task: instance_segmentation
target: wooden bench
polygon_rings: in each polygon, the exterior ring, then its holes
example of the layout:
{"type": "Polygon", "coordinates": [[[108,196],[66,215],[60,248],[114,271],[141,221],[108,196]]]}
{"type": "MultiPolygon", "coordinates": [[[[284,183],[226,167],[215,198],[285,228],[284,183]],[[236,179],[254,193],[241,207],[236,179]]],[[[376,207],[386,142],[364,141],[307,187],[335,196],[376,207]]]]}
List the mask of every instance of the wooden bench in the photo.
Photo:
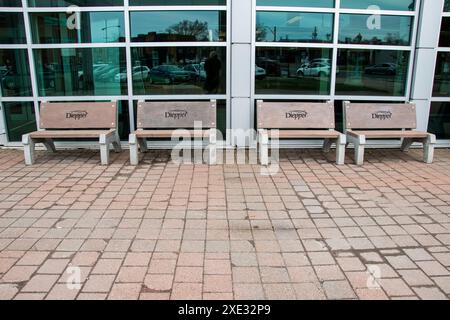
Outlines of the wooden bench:
{"type": "Polygon", "coordinates": [[[147,139],[170,138],[182,138],[209,139],[209,164],[216,164],[216,111],[217,105],[215,100],[205,102],[184,102],[180,101],[166,102],[151,102],[139,101],[137,112],[137,129],[134,133],[130,134],[129,142],[130,146],[130,161],[131,165],[139,165],[139,150],[144,153],[147,152],[147,139]],[[197,124],[201,126],[201,130],[197,129],[197,124]]]}
{"type": "Polygon", "coordinates": [[[40,130],[24,135],[22,141],[24,146],[25,162],[28,166],[34,164],[35,158],[35,143],[43,143],[48,151],[55,152],[56,150],[53,139],[66,139],[95,138],[99,138],[102,165],[108,165],[110,145],[112,144],[116,152],[121,152],[120,139],[116,130],[118,121],[117,106],[117,102],[80,102],[56,103],[42,102],[40,108],[40,130]]]}
{"type": "Polygon", "coordinates": [[[436,140],[435,135],[425,132],[413,131],[417,126],[416,107],[414,103],[398,104],[372,103],[351,103],[347,101],[344,104],[344,118],[348,143],[354,144],[355,150],[355,161],[357,165],[362,165],[364,161],[364,152],[367,139],[403,139],[401,149],[406,153],[414,142],[421,142],[424,146],[424,162],[429,163],[433,163],[434,147],[436,140]]]}
{"type": "Polygon", "coordinates": [[[283,129],[276,132],[280,139],[324,139],[324,152],[329,152],[333,143],[336,143],[336,163],[340,165],[344,164],[346,139],[345,135],[335,130],[335,119],[334,104],[330,102],[324,103],[303,103],[289,102],[285,103],[275,102],[264,102],[260,100],[257,103],[258,141],[259,147],[260,161],[262,165],[268,165],[269,159],[268,160],[269,140],[273,137],[270,129],[283,129]]]}

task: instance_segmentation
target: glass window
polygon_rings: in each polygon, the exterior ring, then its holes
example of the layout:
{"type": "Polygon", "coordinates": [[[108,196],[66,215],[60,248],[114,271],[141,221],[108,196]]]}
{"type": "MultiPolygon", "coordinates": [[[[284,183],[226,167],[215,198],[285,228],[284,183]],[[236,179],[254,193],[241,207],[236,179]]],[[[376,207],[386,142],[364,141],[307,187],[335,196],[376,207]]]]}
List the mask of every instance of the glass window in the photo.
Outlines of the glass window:
{"type": "Polygon", "coordinates": [[[330,8],[334,7],[334,0],[257,0],[257,6],[280,6],[303,7],[313,7],[330,8]]]}
{"type": "Polygon", "coordinates": [[[6,13],[2,12],[0,15],[0,44],[21,44],[26,43],[26,38],[24,26],[23,13],[6,13]]]}
{"type": "Polygon", "coordinates": [[[28,0],[29,7],[68,7],[73,5],[75,6],[84,7],[107,6],[123,6],[123,0],[28,0]]]}
{"type": "Polygon", "coordinates": [[[257,12],[256,27],[256,40],[263,42],[297,42],[330,43],[333,39],[333,14],[323,13],[280,12],[262,12],[257,12]]]}
{"type": "Polygon", "coordinates": [[[34,105],[32,102],[4,102],[3,105],[5,113],[5,117],[7,130],[8,140],[11,142],[18,142],[22,140],[22,135],[32,132],[37,130],[35,114],[34,105]]]}
{"type": "Polygon", "coordinates": [[[256,50],[256,64],[255,68],[256,90],[256,94],[310,94],[325,95],[330,93],[330,85],[332,68],[331,64],[332,54],[332,49],[288,48],[274,48],[258,47],[256,50]]]}
{"type": "Polygon", "coordinates": [[[32,96],[31,82],[28,59],[27,50],[23,49],[0,49],[0,77],[2,93],[2,96],[7,97],[28,96],[32,96]]]}
{"type": "Polygon", "coordinates": [[[450,12],[450,0],[445,0],[444,7],[444,12],[450,12]]]}
{"type": "Polygon", "coordinates": [[[0,7],[22,7],[22,1],[20,0],[0,0],[0,7]]]}
{"type": "Polygon", "coordinates": [[[443,17],[442,20],[441,31],[439,45],[441,47],[450,47],[450,17],[443,17]]]}
{"type": "Polygon", "coordinates": [[[429,123],[428,131],[436,135],[438,139],[450,139],[450,102],[431,102],[431,107],[429,123]]]}
{"type": "Polygon", "coordinates": [[[72,18],[71,14],[63,13],[31,13],[30,16],[33,38],[33,42],[38,44],[51,43],[92,43],[115,42],[125,42],[124,27],[124,20],[123,13],[119,12],[82,12],[79,17],[72,18]],[[77,25],[76,19],[79,19],[79,28],[77,25]]]}
{"type": "Polygon", "coordinates": [[[226,5],[226,0],[169,0],[171,1],[163,0],[130,0],[129,3],[132,6],[178,6],[178,5],[182,6],[205,5],[226,5]]]}
{"type": "Polygon", "coordinates": [[[40,96],[72,96],[95,95],[122,95],[127,94],[126,86],[126,82],[122,81],[120,77],[126,70],[125,48],[97,48],[67,49],[63,49],[41,49],[35,50],[36,71],[39,91],[40,96]]]}
{"type": "MultiPolygon", "coordinates": [[[[177,94],[226,94],[226,51],[225,47],[164,47],[152,48],[148,48],[132,48],[133,69],[132,70],[133,78],[134,94],[143,95],[158,95],[177,94]]],[[[121,81],[126,81],[127,74],[123,72],[120,76],[121,81]]]]}
{"type": "Polygon", "coordinates": [[[191,41],[226,41],[226,11],[140,11],[138,12],[131,12],[131,37],[133,42],[165,42],[174,41],[178,42],[191,41]]]}
{"type": "Polygon", "coordinates": [[[438,97],[450,97],[450,52],[439,52],[438,55],[434,83],[433,96],[438,97]]]}
{"type": "Polygon", "coordinates": [[[388,10],[411,11],[415,11],[415,0],[356,0],[358,1],[352,0],[341,0],[341,8],[356,9],[371,9],[388,10]]]}
{"type": "Polygon", "coordinates": [[[411,37],[411,33],[413,18],[405,16],[381,16],[381,24],[382,28],[368,28],[368,20],[371,16],[370,15],[350,14],[341,14],[340,19],[339,42],[349,44],[363,44],[386,45],[399,45],[406,46],[410,45],[411,37]]]}
{"type": "Polygon", "coordinates": [[[338,67],[336,83],[336,95],[360,95],[383,96],[403,96],[406,92],[406,85],[409,63],[409,51],[375,50],[340,49],[338,52],[338,67]]]}

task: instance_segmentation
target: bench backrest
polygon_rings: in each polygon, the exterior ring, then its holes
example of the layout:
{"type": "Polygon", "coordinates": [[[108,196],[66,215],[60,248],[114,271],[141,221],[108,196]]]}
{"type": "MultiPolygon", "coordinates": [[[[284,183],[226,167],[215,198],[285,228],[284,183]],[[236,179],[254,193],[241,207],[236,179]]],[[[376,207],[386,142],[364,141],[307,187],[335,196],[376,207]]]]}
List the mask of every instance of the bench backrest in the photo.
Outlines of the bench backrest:
{"type": "Polygon", "coordinates": [[[115,129],[117,126],[117,102],[65,102],[61,103],[51,102],[45,102],[41,103],[40,112],[40,129],[47,129],[115,129]]]}
{"type": "Polygon", "coordinates": [[[188,129],[195,128],[195,122],[202,122],[202,127],[210,129],[216,128],[216,111],[217,105],[215,100],[204,102],[191,101],[193,102],[178,101],[164,102],[149,102],[141,101],[138,103],[137,116],[137,129],[161,129],[165,128],[174,129],[183,128],[188,129]]]}
{"type": "Polygon", "coordinates": [[[416,105],[412,103],[400,104],[378,103],[356,103],[344,102],[345,125],[347,129],[416,129],[417,125],[416,110],[416,105]]]}
{"type": "Polygon", "coordinates": [[[335,119],[334,104],[330,102],[323,103],[311,102],[304,103],[294,102],[266,102],[259,100],[257,103],[257,115],[258,129],[335,129],[335,119]]]}

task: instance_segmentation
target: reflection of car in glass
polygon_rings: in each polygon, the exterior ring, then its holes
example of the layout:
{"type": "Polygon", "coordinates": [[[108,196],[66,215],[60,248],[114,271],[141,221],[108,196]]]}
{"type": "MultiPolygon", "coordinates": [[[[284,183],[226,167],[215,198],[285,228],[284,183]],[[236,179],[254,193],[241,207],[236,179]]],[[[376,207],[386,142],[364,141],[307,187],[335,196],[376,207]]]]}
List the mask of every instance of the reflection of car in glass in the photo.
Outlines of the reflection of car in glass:
{"type": "Polygon", "coordinates": [[[188,64],[190,65],[186,65],[183,69],[187,72],[188,72],[191,79],[198,81],[202,81],[206,80],[206,72],[204,68],[204,64],[188,64]]]}
{"type": "Polygon", "coordinates": [[[119,73],[121,68],[115,67],[111,69],[110,68],[108,72],[103,73],[97,77],[99,81],[106,82],[110,82],[114,81],[115,77],[115,75],[119,73]]]}
{"type": "Polygon", "coordinates": [[[256,65],[255,68],[255,75],[257,80],[261,80],[265,79],[267,74],[265,69],[261,68],[256,65]]]}
{"type": "Polygon", "coordinates": [[[149,77],[151,82],[158,82],[169,83],[184,82],[190,80],[190,73],[174,65],[161,65],[157,66],[150,70],[149,77]]]}
{"type": "Polygon", "coordinates": [[[315,76],[322,77],[329,76],[331,72],[331,67],[328,63],[314,62],[316,63],[306,64],[302,65],[297,71],[297,76],[301,77],[306,76],[315,76]]]}
{"type": "MultiPolygon", "coordinates": [[[[132,72],[132,79],[135,81],[144,81],[148,80],[149,76],[150,70],[147,66],[136,66],[138,67],[133,67],[132,72]]],[[[114,81],[117,82],[126,82],[127,80],[127,69],[123,70],[119,73],[115,75],[114,81]]]]}
{"type": "Polygon", "coordinates": [[[382,64],[379,64],[371,66],[365,68],[365,74],[369,74],[388,75],[396,75],[397,71],[397,67],[395,64],[391,63],[386,63],[382,64]]]}
{"type": "Polygon", "coordinates": [[[322,63],[326,64],[331,65],[331,59],[327,58],[316,58],[318,59],[314,59],[310,62],[313,63],[322,63]]]}
{"type": "Polygon", "coordinates": [[[266,75],[269,76],[280,76],[281,74],[281,66],[279,61],[265,58],[257,58],[256,60],[256,64],[260,67],[266,70],[266,75]]]}

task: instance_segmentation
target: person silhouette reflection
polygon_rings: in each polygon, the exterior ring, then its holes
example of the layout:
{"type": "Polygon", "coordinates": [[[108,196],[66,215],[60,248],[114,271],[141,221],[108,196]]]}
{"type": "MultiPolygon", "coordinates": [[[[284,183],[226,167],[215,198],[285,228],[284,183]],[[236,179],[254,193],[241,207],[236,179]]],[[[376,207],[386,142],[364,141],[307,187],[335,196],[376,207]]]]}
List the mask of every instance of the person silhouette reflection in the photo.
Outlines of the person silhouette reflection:
{"type": "Polygon", "coordinates": [[[204,67],[206,74],[206,78],[204,88],[207,94],[217,94],[219,89],[220,81],[220,73],[222,66],[222,64],[218,57],[217,52],[212,51],[209,57],[205,63],[204,67]]]}

